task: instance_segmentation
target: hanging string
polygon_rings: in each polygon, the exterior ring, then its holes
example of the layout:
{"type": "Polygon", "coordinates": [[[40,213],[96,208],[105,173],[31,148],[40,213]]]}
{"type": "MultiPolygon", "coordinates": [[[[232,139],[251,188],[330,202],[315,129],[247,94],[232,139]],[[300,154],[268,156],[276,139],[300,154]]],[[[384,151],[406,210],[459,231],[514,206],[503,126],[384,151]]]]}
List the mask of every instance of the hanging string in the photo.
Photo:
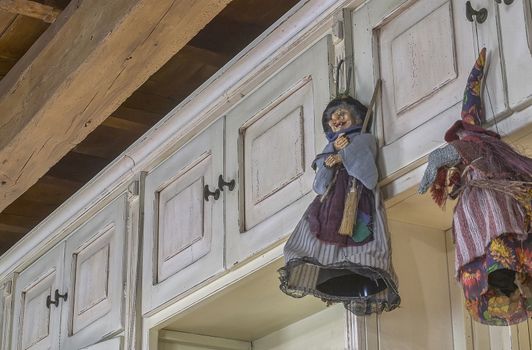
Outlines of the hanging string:
{"type": "Polygon", "coordinates": [[[344,62],[344,59],[341,59],[338,64],[336,71],[336,96],[334,97],[338,97],[339,95],[339,79],[341,67],[344,62]]]}
{"type": "MultiPolygon", "coordinates": [[[[488,101],[494,122],[495,127],[498,134],[500,134],[499,128],[498,127],[498,123],[493,106],[489,89],[487,82],[487,70],[485,70],[484,86],[486,90],[488,101]]],[[[475,33],[477,48],[477,58],[480,53],[480,44],[479,40],[478,27],[476,21],[474,23],[475,33]]]]}
{"type": "Polygon", "coordinates": [[[351,66],[348,70],[347,78],[346,83],[346,88],[344,94],[346,95],[350,95],[350,87],[351,79],[352,69],[351,66]]]}

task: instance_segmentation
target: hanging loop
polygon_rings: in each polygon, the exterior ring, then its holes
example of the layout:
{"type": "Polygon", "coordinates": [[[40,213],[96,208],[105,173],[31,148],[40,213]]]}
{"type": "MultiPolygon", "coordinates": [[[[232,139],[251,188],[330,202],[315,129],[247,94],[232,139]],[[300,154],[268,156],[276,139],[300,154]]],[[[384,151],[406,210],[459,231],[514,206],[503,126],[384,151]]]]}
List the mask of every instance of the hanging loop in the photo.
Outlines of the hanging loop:
{"type": "Polygon", "coordinates": [[[224,180],[222,175],[219,175],[218,182],[218,187],[220,191],[223,191],[224,186],[227,186],[229,191],[232,191],[235,187],[235,181],[234,179],[228,182],[227,182],[224,180]]]}
{"type": "Polygon", "coordinates": [[[68,294],[66,291],[64,294],[60,294],[58,289],[56,289],[55,292],[55,300],[52,300],[51,295],[48,295],[46,300],[46,304],[47,308],[50,308],[50,305],[55,305],[57,308],[59,304],[59,299],[62,299],[67,302],[68,294]]]}
{"type": "Polygon", "coordinates": [[[470,1],[466,1],[466,17],[470,22],[474,22],[473,15],[475,18],[476,22],[480,24],[484,22],[487,18],[488,12],[486,8],[482,8],[478,10],[473,9],[473,8],[470,1]]]}
{"type": "MultiPolygon", "coordinates": [[[[504,0],[504,4],[506,5],[510,5],[515,1],[513,0],[504,0]]],[[[496,3],[501,4],[502,0],[495,0],[496,3]]]]}
{"type": "Polygon", "coordinates": [[[215,199],[213,200],[218,200],[220,196],[220,190],[218,189],[217,188],[214,192],[210,191],[209,187],[210,186],[206,185],[204,187],[204,199],[205,201],[209,201],[209,197],[211,196],[215,199]]]}

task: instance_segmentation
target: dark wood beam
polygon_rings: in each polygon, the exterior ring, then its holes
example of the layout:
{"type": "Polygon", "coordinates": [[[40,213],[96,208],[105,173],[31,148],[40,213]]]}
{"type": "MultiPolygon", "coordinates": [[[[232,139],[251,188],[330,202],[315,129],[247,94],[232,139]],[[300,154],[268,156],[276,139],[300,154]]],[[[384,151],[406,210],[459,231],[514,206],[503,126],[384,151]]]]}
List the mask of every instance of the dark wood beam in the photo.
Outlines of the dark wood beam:
{"type": "Polygon", "coordinates": [[[232,0],[91,0],[71,3],[54,24],[39,39],[0,83],[0,212],[31,186],[68,152],[98,126],[153,74],[184,46],[232,0]]]}

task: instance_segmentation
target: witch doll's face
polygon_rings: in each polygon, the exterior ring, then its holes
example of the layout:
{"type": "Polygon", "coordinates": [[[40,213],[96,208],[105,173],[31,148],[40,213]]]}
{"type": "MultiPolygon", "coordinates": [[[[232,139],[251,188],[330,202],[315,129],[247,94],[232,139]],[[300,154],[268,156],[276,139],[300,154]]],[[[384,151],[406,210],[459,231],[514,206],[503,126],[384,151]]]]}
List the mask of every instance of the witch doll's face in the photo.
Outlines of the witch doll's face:
{"type": "Polygon", "coordinates": [[[333,112],[330,119],[328,123],[330,127],[333,132],[338,132],[345,129],[350,128],[353,124],[353,118],[350,112],[346,109],[340,107],[333,112]]]}

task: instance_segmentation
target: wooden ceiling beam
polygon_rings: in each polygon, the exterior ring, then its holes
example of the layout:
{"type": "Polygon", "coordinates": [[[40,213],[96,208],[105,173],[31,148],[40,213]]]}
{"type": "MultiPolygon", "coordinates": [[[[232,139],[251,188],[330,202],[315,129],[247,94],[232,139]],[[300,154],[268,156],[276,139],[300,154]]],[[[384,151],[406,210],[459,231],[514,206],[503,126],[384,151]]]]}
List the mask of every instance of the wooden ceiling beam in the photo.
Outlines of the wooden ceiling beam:
{"type": "Polygon", "coordinates": [[[48,5],[42,4],[34,1],[28,0],[0,0],[0,9],[10,13],[17,14],[34,18],[39,19],[47,23],[53,23],[61,12],[61,10],[48,5]]]}
{"type": "Polygon", "coordinates": [[[0,212],[32,185],[68,152],[109,116],[129,96],[189,41],[232,0],[94,0],[71,3],[53,25],[39,39],[18,63],[0,82],[0,212]]]}

